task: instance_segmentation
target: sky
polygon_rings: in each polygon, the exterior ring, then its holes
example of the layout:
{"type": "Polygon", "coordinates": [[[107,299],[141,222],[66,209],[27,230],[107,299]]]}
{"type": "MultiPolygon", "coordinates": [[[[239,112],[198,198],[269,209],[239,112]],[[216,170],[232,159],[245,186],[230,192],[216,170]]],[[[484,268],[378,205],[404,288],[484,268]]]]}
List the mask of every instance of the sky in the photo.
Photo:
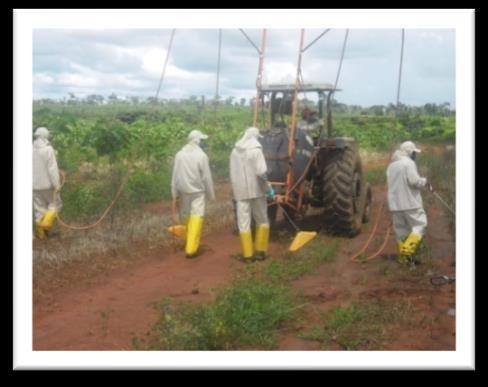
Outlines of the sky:
{"type": "MultiPolygon", "coordinates": [[[[170,39],[171,29],[38,29],[33,29],[33,99],[47,98],[62,99],[72,93],[79,98],[92,94],[107,96],[114,93],[120,97],[155,97],[170,39]]],[[[341,103],[369,106],[396,102],[401,46],[401,29],[350,29],[338,85],[341,90],[334,97],[341,103]]],[[[405,37],[400,102],[410,105],[422,105],[426,103],[448,103],[455,109],[455,29],[405,29],[405,37]]],[[[175,33],[164,81],[159,94],[159,98],[187,98],[193,95],[211,97],[215,96],[218,55],[219,29],[190,29],[178,28],[175,33]]],[[[221,97],[250,98],[255,95],[256,79],[259,58],[256,50],[238,29],[222,29],[219,93],[221,97]]],[[[268,29],[264,60],[264,83],[295,82],[300,30],[268,29]]],[[[302,73],[304,82],[335,82],[346,29],[332,29],[303,53],[302,73]]],[[[261,29],[244,29],[248,36],[259,48],[261,44],[261,29]]],[[[322,33],[324,29],[305,29],[305,47],[322,33]]]]}

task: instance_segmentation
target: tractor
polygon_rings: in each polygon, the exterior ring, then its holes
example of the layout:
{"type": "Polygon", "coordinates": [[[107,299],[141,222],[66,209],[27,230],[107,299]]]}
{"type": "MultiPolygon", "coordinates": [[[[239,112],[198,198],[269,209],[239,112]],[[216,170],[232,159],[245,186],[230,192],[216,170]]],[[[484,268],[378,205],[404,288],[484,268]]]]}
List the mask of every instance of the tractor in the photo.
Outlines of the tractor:
{"type": "Polygon", "coordinates": [[[259,90],[259,100],[263,106],[262,115],[267,110],[270,115],[270,127],[261,129],[263,136],[260,140],[268,167],[268,178],[276,193],[274,200],[268,199],[268,212],[270,223],[274,224],[277,217],[278,203],[292,218],[299,219],[305,217],[310,207],[321,209],[321,218],[327,231],[336,235],[352,237],[360,233],[363,224],[369,220],[372,197],[371,187],[365,180],[357,144],[352,137],[333,137],[331,98],[337,90],[330,84],[302,84],[298,86],[289,84],[271,84],[262,86],[259,90]],[[293,98],[303,94],[308,95],[313,94],[317,96],[317,105],[305,107],[302,111],[302,120],[297,123],[293,114],[293,98]]]}

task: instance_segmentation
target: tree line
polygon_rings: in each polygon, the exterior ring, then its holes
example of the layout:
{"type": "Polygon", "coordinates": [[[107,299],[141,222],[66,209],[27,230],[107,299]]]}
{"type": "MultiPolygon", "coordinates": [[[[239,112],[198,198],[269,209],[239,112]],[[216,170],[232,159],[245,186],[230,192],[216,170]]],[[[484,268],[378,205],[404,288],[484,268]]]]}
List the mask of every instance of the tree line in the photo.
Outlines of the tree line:
{"type": "MultiPolygon", "coordinates": [[[[135,106],[140,105],[164,105],[168,106],[191,105],[202,108],[209,106],[222,105],[240,107],[253,107],[255,102],[255,97],[249,98],[238,98],[231,96],[224,98],[217,97],[211,98],[192,95],[187,98],[174,99],[149,97],[129,96],[120,96],[114,93],[111,94],[107,97],[97,94],[91,94],[84,97],[78,97],[73,93],[69,93],[67,97],[60,99],[43,98],[34,100],[34,105],[131,105],[135,106]]],[[[367,107],[359,105],[341,103],[334,99],[331,102],[332,110],[336,113],[341,113],[353,115],[371,115],[375,116],[402,115],[428,115],[451,116],[455,116],[455,111],[449,102],[439,103],[427,103],[423,105],[409,105],[401,103],[397,105],[390,103],[386,105],[374,105],[367,107]]],[[[300,100],[301,105],[313,105],[313,102],[305,98],[300,100]]]]}

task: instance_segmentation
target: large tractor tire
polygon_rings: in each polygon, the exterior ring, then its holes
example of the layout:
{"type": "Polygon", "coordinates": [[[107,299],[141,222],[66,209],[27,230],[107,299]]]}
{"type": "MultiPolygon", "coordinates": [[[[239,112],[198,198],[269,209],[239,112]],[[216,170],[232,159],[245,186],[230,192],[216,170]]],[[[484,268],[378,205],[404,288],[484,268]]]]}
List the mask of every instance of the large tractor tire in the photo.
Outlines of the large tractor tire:
{"type": "MultiPolygon", "coordinates": [[[[365,204],[367,188],[363,178],[361,159],[356,150],[350,147],[346,147],[341,149],[328,150],[325,165],[323,176],[323,191],[324,221],[327,229],[334,234],[351,237],[359,234],[363,222],[368,220],[369,213],[364,217],[364,211],[370,209],[365,204]]],[[[370,189],[368,194],[371,195],[370,189]]]]}

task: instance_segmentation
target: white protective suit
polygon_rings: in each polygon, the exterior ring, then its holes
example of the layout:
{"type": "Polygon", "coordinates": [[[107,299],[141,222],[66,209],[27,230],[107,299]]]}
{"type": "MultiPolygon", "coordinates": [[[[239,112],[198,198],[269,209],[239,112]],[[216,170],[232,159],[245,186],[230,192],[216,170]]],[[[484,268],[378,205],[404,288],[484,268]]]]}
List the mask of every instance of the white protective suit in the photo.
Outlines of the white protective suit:
{"type": "Polygon", "coordinates": [[[240,232],[250,231],[251,221],[252,215],[257,225],[264,224],[269,225],[267,213],[267,209],[266,192],[269,188],[266,178],[267,171],[267,167],[262,147],[257,138],[261,136],[257,128],[249,128],[244,135],[235,145],[230,157],[230,175],[234,198],[236,200],[237,208],[238,227],[240,232]]]}
{"type": "MultiPolygon", "coordinates": [[[[176,154],[173,169],[171,187],[173,199],[180,198],[180,212],[181,220],[185,222],[190,214],[200,216],[204,216],[205,208],[205,197],[213,201],[215,197],[213,182],[209,165],[209,161],[208,157],[200,147],[198,139],[189,139],[189,143],[187,144],[176,154]]],[[[201,137],[202,139],[207,137],[201,137]]]]}
{"type": "Polygon", "coordinates": [[[60,190],[60,182],[59,171],[54,150],[48,141],[49,133],[46,128],[38,128],[35,133],[35,139],[33,145],[33,200],[35,220],[39,221],[47,210],[59,211],[62,205],[59,193],[53,193],[60,190]]]}
{"type": "Polygon", "coordinates": [[[205,199],[215,200],[214,188],[208,158],[204,151],[199,146],[201,140],[209,137],[198,130],[192,130],[188,137],[188,143],[176,154],[174,164],[171,186],[173,199],[180,198],[180,220],[186,224],[186,242],[185,251],[188,258],[196,256],[199,247],[203,224],[205,209],[205,199]]]}
{"type": "Polygon", "coordinates": [[[388,205],[393,217],[393,223],[397,241],[403,241],[411,232],[421,237],[424,235],[427,224],[427,218],[424,209],[420,189],[426,186],[427,179],[419,176],[416,164],[409,156],[414,152],[421,152],[410,142],[406,142],[393,154],[392,161],[387,169],[388,197],[388,205]]]}

